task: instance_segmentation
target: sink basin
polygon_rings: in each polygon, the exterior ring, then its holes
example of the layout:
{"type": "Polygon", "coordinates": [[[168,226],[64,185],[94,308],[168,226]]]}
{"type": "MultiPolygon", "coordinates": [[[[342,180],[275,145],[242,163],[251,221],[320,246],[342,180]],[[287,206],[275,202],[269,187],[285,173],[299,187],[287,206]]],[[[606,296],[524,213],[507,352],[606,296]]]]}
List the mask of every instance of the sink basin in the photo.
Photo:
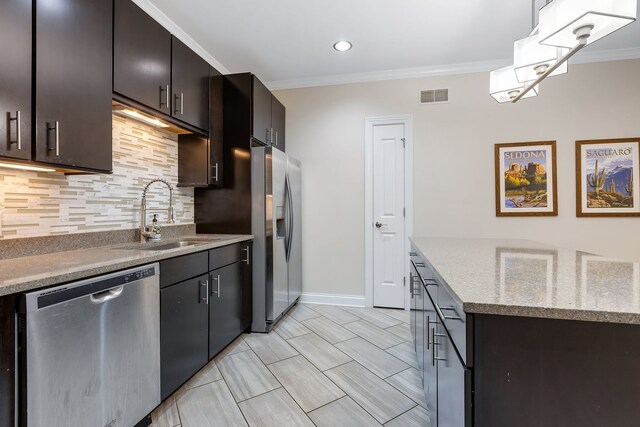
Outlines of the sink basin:
{"type": "Polygon", "coordinates": [[[198,245],[210,243],[219,239],[198,240],[194,239],[195,240],[184,240],[165,243],[141,243],[137,245],[132,245],[114,248],[118,250],[131,250],[154,251],[159,251],[175,249],[185,247],[198,245]]]}

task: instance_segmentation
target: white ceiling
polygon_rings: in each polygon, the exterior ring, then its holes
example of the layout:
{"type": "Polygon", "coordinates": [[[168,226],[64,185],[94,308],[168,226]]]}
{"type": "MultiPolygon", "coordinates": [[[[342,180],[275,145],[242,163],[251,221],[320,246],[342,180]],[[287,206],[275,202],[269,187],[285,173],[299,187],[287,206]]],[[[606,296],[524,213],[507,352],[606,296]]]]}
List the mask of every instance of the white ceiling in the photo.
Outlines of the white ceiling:
{"type": "MultiPolygon", "coordinates": [[[[230,72],[252,71],[272,87],[291,87],[345,81],[369,80],[378,78],[448,72],[485,70],[511,59],[513,40],[527,36],[531,26],[531,0],[325,0],[319,1],[287,0],[134,0],[147,10],[157,8],[230,72]],[[353,42],[353,49],[345,53],[336,53],[331,45],[340,38],[353,42]]],[[[583,61],[616,58],[640,57],[640,23],[636,22],[583,50],[583,61]]]]}

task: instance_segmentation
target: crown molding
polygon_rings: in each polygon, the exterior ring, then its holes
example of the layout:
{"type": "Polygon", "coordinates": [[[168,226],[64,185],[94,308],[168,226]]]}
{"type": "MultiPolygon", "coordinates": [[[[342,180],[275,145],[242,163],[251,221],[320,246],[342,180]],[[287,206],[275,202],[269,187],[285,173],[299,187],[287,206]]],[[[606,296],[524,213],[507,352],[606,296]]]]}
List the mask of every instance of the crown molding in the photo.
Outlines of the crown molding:
{"type": "MultiPolygon", "coordinates": [[[[399,69],[360,73],[315,77],[267,82],[266,86],[271,90],[294,89],[298,88],[313,87],[391,80],[426,77],[430,77],[487,72],[510,65],[513,61],[510,59],[456,64],[448,65],[399,69]]],[[[634,59],[640,58],[640,47],[623,49],[611,50],[582,51],[572,59],[572,63],[577,64],[634,59]]]]}
{"type": "Polygon", "coordinates": [[[172,20],[158,8],[148,0],[132,0],[136,4],[159,23],[166,29],[198,54],[221,73],[224,74],[230,74],[229,70],[226,68],[199,44],[194,40],[172,20]]]}

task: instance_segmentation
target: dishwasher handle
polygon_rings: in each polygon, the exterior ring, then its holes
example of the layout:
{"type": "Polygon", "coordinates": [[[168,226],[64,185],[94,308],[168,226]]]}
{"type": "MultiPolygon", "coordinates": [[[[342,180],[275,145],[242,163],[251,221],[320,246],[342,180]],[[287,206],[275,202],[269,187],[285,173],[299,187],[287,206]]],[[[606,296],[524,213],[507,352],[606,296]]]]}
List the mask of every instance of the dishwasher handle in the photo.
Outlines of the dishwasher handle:
{"type": "Polygon", "coordinates": [[[110,300],[115,299],[122,295],[124,290],[124,286],[123,285],[104,291],[102,291],[97,293],[91,294],[90,299],[93,304],[101,304],[110,300]]]}

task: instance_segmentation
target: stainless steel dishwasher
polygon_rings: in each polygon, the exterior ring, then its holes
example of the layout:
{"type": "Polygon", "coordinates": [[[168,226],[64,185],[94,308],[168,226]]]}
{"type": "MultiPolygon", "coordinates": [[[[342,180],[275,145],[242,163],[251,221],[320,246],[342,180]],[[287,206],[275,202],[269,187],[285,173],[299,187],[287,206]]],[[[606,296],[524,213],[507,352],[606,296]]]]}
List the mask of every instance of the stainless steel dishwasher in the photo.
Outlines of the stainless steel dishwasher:
{"type": "Polygon", "coordinates": [[[43,290],[23,294],[20,300],[19,326],[20,425],[32,427],[133,427],[160,403],[159,265],[153,264],[43,290]]]}

